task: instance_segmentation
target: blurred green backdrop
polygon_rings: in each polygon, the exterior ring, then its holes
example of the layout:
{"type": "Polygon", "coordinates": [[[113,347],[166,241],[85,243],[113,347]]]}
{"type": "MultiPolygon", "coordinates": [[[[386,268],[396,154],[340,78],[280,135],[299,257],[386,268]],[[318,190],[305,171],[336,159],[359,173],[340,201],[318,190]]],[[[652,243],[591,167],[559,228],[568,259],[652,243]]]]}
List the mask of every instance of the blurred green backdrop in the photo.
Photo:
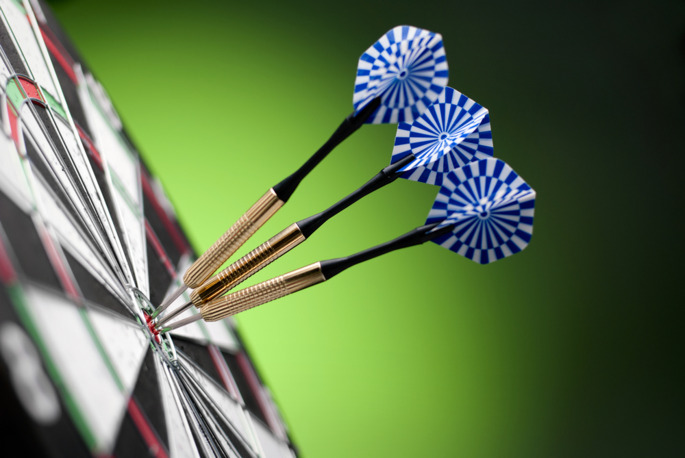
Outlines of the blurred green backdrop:
{"type": "MultiPolygon", "coordinates": [[[[397,24],[410,24],[442,33],[450,67],[450,85],[490,109],[496,155],[514,167],[538,192],[535,234],[527,251],[489,266],[480,266],[432,244],[395,253],[362,265],[323,285],[240,315],[237,320],[264,378],[271,387],[303,457],[395,456],[466,457],[684,456],[684,420],[680,290],[682,244],[682,145],[685,69],[683,64],[685,9],[683,3],[572,2],[563,6],[541,1],[518,2],[300,1],[231,2],[200,0],[90,2],[68,0],[50,2],[62,24],[109,93],[135,142],[164,184],[197,251],[204,250],[265,191],[307,158],[350,111],[357,57],[382,34],[397,24]]],[[[303,246],[253,278],[253,283],[318,260],[349,254],[403,233],[423,222],[437,188],[401,180],[336,217],[303,246]]],[[[362,183],[390,161],[395,126],[366,126],[336,150],[302,185],[289,204],[239,254],[246,252],[290,223],[322,209],[362,183]]]]}

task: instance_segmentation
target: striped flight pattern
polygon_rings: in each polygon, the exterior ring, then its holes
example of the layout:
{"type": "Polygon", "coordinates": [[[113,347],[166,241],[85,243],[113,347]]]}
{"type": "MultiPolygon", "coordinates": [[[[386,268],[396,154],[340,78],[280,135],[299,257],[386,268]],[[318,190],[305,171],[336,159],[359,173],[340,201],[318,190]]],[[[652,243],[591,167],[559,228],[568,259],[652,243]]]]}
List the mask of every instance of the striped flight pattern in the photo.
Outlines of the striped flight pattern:
{"type": "Polygon", "coordinates": [[[453,88],[446,87],[434,104],[412,123],[399,123],[391,161],[394,163],[411,153],[418,159],[407,166],[403,178],[435,185],[441,185],[443,176],[452,170],[478,159],[484,159],[493,155],[493,147],[491,127],[488,110],[453,88]]]}
{"type": "Polygon", "coordinates": [[[381,105],[377,110],[366,122],[371,124],[411,122],[436,100],[448,82],[448,67],[441,35],[411,26],[397,26],[384,35],[362,55],[359,61],[353,99],[354,108],[357,112],[377,96],[381,94],[381,105]]]}
{"type": "Polygon", "coordinates": [[[521,251],[529,244],[532,235],[534,209],[536,193],[511,167],[501,160],[494,158],[489,158],[472,162],[445,175],[443,184],[429,213],[426,224],[443,221],[442,225],[455,224],[452,232],[432,240],[437,244],[481,264],[488,264],[521,251]]]}

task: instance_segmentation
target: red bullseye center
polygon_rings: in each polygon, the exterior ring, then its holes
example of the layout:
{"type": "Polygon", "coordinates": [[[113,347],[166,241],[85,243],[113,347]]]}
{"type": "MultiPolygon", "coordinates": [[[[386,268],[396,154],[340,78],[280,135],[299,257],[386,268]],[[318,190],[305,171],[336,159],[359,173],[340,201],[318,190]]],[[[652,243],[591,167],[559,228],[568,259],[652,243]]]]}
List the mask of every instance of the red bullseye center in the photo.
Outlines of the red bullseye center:
{"type": "Polygon", "coordinates": [[[155,338],[158,344],[159,342],[160,344],[161,340],[159,336],[159,330],[155,327],[156,324],[148,313],[144,312],[143,312],[147,326],[148,328],[155,338]]]}

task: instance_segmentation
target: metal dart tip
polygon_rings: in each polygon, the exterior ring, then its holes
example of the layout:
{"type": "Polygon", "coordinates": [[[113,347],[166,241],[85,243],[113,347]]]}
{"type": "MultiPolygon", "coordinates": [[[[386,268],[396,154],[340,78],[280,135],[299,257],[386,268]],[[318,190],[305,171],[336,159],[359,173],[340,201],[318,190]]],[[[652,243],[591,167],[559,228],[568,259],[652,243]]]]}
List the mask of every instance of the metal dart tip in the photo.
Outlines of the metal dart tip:
{"type": "Polygon", "coordinates": [[[174,310],[160,319],[158,326],[161,326],[169,322],[170,320],[179,315],[194,305],[192,301],[188,301],[188,302],[174,310]]]}
{"type": "Polygon", "coordinates": [[[179,297],[183,294],[188,287],[184,284],[181,284],[176,290],[171,293],[156,310],[152,313],[152,318],[155,318],[161,313],[165,310],[179,297]]]}
{"type": "Polygon", "coordinates": [[[177,329],[186,325],[202,319],[202,314],[198,313],[198,314],[180,320],[174,321],[176,322],[171,323],[161,330],[159,332],[168,332],[172,330],[177,329]]]}

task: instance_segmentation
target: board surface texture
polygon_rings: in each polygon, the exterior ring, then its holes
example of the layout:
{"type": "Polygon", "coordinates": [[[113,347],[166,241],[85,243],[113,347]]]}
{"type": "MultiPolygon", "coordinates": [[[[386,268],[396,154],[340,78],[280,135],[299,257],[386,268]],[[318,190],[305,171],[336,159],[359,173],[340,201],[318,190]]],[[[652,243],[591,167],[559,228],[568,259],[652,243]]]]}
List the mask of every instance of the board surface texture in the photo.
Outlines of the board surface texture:
{"type": "Polygon", "coordinates": [[[3,438],[22,445],[16,456],[291,457],[297,455],[277,408],[254,367],[232,320],[210,323],[198,322],[161,338],[150,333],[145,315],[181,282],[181,275],[196,257],[158,180],[153,176],[127,134],[106,92],[82,61],[45,4],[35,1],[0,0],[0,75],[2,81],[0,151],[0,396],[3,438]]]}

